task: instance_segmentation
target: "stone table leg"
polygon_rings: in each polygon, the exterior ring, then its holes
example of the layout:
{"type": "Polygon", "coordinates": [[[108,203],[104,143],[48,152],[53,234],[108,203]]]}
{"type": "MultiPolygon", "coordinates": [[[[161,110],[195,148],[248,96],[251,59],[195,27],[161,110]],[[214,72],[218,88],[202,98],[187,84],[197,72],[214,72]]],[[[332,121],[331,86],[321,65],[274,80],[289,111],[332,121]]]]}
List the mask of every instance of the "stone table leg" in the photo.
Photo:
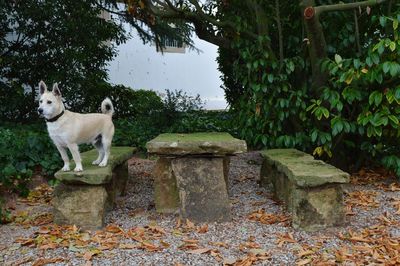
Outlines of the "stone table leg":
{"type": "Polygon", "coordinates": [[[61,184],[56,187],[54,193],[53,206],[54,222],[57,224],[74,224],[84,229],[93,230],[103,227],[105,213],[109,203],[108,194],[104,186],[98,185],[99,186],[89,185],[71,185],[61,184]]]}
{"type": "Polygon", "coordinates": [[[184,157],[173,159],[171,163],[172,169],[175,176],[179,193],[181,216],[197,222],[222,222],[231,220],[230,208],[231,208],[224,176],[224,158],[220,157],[184,157]]]}
{"type": "Polygon", "coordinates": [[[154,194],[155,204],[157,212],[164,213],[172,213],[176,212],[179,208],[179,196],[177,187],[176,183],[176,179],[172,171],[171,162],[173,158],[160,157],[157,162],[153,172],[154,180],[154,194]]]}

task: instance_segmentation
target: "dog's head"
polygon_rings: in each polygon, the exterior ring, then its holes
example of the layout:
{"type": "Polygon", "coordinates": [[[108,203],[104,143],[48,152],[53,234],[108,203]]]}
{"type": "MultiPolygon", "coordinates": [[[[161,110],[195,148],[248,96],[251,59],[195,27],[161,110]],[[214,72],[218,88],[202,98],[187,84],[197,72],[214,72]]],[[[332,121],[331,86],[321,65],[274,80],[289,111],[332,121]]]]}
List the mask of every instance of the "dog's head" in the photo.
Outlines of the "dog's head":
{"type": "Polygon", "coordinates": [[[39,86],[40,98],[39,102],[38,113],[47,119],[49,119],[57,115],[63,111],[64,107],[63,108],[63,103],[61,97],[61,93],[58,87],[57,83],[53,84],[53,88],[52,91],[48,91],[47,88],[46,84],[42,81],[40,81],[39,86]]]}

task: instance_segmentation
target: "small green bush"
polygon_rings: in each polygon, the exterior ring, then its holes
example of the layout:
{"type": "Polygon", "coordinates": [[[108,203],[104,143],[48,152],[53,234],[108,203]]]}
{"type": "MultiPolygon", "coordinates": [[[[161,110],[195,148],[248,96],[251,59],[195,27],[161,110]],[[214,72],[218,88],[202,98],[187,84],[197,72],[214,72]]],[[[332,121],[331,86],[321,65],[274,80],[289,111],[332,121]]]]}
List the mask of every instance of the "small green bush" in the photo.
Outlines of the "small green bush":
{"type": "Polygon", "coordinates": [[[9,189],[15,190],[24,195],[28,192],[26,185],[34,171],[39,171],[45,175],[51,174],[61,166],[61,161],[55,147],[51,141],[43,126],[26,126],[16,125],[12,128],[0,127],[0,185],[9,189]]]}
{"type": "Polygon", "coordinates": [[[182,133],[197,132],[228,132],[235,136],[239,135],[238,134],[237,128],[232,122],[235,114],[224,111],[192,111],[183,113],[179,119],[167,130],[170,132],[178,132],[182,133]]]}

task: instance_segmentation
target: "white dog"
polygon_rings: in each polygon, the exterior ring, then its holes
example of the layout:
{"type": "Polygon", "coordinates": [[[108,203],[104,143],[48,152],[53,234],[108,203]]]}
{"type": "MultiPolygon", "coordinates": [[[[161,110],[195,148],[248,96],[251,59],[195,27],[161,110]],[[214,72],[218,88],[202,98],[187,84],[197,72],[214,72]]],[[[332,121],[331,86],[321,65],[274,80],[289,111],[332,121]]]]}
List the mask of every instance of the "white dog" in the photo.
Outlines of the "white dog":
{"type": "Polygon", "coordinates": [[[41,80],[39,84],[40,97],[38,113],[46,119],[48,131],[51,138],[59,151],[64,162],[63,171],[70,171],[69,159],[66,148],[69,149],[75,162],[76,166],[74,170],[78,172],[83,170],[81,159],[79,151],[78,145],[84,143],[92,143],[99,153],[98,158],[92,163],[102,167],[106,166],[109,156],[111,143],[114,133],[114,126],[112,120],[112,116],[114,112],[114,108],[110,99],[106,98],[101,104],[101,109],[103,114],[97,113],[82,114],[69,111],[65,109],[57,83],[53,85],[53,91],[49,92],[45,83],[41,80]]]}

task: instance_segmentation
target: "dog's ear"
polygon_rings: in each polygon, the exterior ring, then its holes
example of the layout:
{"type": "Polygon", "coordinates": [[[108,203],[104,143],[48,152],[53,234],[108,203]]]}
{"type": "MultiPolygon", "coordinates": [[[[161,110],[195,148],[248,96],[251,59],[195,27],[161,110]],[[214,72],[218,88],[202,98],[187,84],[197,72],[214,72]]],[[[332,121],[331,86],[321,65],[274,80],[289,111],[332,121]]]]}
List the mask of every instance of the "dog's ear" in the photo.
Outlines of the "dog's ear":
{"type": "Polygon", "coordinates": [[[59,88],[57,83],[54,83],[53,86],[53,90],[52,88],[53,95],[60,97],[61,96],[61,92],[59,88]]]}
{"type": "Polygon", "coordinates": [[[45,83],[43,82],[45,81],[40,81],[39,84],[39,91],[41,95],[45,93],[46,91],[47,93],[47,87],[45,83]]]}

